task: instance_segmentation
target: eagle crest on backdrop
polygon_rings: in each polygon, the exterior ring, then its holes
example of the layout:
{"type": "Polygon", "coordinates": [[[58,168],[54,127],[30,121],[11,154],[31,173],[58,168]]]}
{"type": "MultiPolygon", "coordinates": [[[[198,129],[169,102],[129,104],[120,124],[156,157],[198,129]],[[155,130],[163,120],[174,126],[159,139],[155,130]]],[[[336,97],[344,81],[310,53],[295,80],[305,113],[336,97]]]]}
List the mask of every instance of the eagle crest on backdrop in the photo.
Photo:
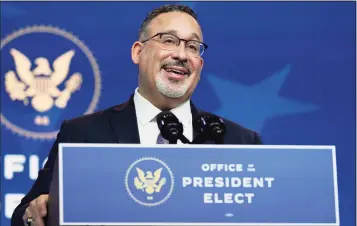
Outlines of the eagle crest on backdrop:
{"type": "Polygon", "coordinates": [[[101,73],[96,59],[87,45],[70,31],[50,25],[32,25],[16,30],[2,38],[0,47],[3,61],[1,75],[2,86],[1,93],[2,104],[6,106],[0,113],[0,121],[5,128],[18,135],[40,141],[56,139],[62,121],[74,117],[93,113],[98,105],[101,93],[102,85],[101,73]]]}
{"type": "MultiPolygon", "coordinates": [[[[32,64],[30,59],[18,50],[13,48],[10,51],[15,63],[16,72],[12,70],[8,71],[5,76],[5,88],[12,101],[18,100],[23,101],[25,105],[29,105],[29,98],[31,98],[31,106],[38,112],[42,113],[51,109],[54,105],[59,108],[65,108],[71,96],[71,94],[79,89],[82,83],[82,75],[79,73],[75,73],[66,81],[64,90],[59,90],[58,86],[67,78],[71,61],[75,53],[74,50],[69,50],[57,58],[53,63],[53,71],[47,58],[41,57],[36,58],[34,62],[37,66],[31,71],[32,64]]],[[[34,122],[38,125],[49,125],[49,120],[48,116],[36,116],[34,122]]]]}

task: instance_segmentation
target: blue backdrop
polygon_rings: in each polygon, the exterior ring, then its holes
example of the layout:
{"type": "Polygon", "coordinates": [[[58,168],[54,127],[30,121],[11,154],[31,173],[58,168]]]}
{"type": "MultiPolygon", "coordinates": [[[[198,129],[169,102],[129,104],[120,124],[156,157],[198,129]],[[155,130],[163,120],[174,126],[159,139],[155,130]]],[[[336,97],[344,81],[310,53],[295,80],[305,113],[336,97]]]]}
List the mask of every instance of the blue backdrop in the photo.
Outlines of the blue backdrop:
{"type": "MultiPolygon", "coordinates": [[[[197,106],[228,118],[260,133],[265,144],[337,145],[337,157],[341,226],[355,226],[355,219],[356,101],[356,2],[186,2],[198,12],[204,34],[205,42],[210,46],[204,56],[205,64],[200,83],[193,98],[197,106]]],[[[32,2],[1,2],[1,130],[2,218],[1,225],[8,226],[12,211],[17,202],[30,188],[51,147],[55,135],[62,120],[99,110],[126,101],[137,85],[137,70],[130,57],[130,47],[137,37],[139,26],[148,11],[164,3],[161,2],[32,2]],[[49,74],[47,62],[52,66],[54,61],[61,65],[61,55],[74,49],[68,73],[68,77],[56,83],[47,76],[36,77],[36,87],[41,90],[52,84],[72,95],[67,100],[65,95],[60,96],[61,101],[52,103],[53,98],[44,92],[31,97],[23,91],[29,78],[20,79],[16,70],[14,56],[21,60],[15,60],[21,69],[44,75],[49,74]],[[78,88],[72,84],[81,84],[78,88]]]]}

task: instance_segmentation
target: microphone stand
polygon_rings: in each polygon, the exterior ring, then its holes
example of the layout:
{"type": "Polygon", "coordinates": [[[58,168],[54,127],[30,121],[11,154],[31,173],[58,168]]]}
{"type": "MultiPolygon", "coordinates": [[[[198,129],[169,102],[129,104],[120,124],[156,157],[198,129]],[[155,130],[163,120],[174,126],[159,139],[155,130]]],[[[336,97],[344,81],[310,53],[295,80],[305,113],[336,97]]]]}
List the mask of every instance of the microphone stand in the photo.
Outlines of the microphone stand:
{"type": "Polygon", "coordinates": [[[191,144],[191,143],[183,134],[179,134],[179,138],[182,143],[185,144],[191,144]]]}
{"type": "Polygon", "coordinates": [[[214,141],[216,145],[217,144],[224,144],[224,135],[226,131],[225,123],[224,123],[223,119],[215,115],[208,113],[200,113],[195,117],[194,122],[194,128],[197,130],[199,135],[194,139],[192,143],[195,144],[202,144],[206,141],[214,141]]]}
{"type": "Polygon", "coordinates": [[[194,129],[198,130],[198,135],[191,143],[183,134],[183,125],[172,112],[168,111],[164,111],[157,115],[157,121],[158,127],[163,137],[169,141],[169,144],[177,144],[178,139],[184,144],[203,144],[205,141],[212,140],[217,144],[224,144],[224,136],[226,129],[223,119],[211,114],[207,113],[202,113],[197,116],[194,121],[194,129]]]}
{"type": "Polygon", "coordinates": [[[190,142],[183,134],[183,126],[182,124],[172,112],[168,111],[160,112],[157,116],[157,124],[162,136],[169,141],[169,144],[176,144],[179,139],[182,143],[186,144],[190,144],[190,142]]]}

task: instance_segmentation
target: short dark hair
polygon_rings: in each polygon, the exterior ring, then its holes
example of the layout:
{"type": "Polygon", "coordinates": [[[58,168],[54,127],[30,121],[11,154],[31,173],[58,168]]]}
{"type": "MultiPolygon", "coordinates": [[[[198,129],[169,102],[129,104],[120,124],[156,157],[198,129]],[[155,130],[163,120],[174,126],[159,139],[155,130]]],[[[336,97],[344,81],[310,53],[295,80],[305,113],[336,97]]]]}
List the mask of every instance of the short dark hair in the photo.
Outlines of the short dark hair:
{"type": "Polygon", "coordinates": [[[186,13],[193,17],[196,21],[197,19],[197,15],[190,7],[186,5],[170,4],[168,5],[164,5],[151,11],[146,17],[142,23],[139,32],[139,40],[142,41],[147,38],[147,28],[149,24],[154,18],[163,13],[176,12],[181,12],[186,13]]]}

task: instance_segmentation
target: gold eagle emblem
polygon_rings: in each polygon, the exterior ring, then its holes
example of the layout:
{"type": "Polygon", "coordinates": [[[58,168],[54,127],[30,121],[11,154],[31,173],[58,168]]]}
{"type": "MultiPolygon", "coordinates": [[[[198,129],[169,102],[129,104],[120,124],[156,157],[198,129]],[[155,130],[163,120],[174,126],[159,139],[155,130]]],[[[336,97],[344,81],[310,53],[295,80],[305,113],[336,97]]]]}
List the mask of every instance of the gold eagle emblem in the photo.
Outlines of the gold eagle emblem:
{"type": "MultiPolygon", "coordinates": [[[[156,193],[160,192],[161,188],[165,185],[166,181],[166,178],[161,178],[161,176],[162,168],[160,168],[153,173],[151,171],[147,171],[145,174],[143,170],[139,169],[141,168],[136,167],[136,169],[138,176],[134,178],[134,184],[136,188],[137,189],[147,193],[149,195],[151,195],[156,192],[156,193]]],[[[150,200],[154,198],[151,196],[146,197],[150,200]]]]}

